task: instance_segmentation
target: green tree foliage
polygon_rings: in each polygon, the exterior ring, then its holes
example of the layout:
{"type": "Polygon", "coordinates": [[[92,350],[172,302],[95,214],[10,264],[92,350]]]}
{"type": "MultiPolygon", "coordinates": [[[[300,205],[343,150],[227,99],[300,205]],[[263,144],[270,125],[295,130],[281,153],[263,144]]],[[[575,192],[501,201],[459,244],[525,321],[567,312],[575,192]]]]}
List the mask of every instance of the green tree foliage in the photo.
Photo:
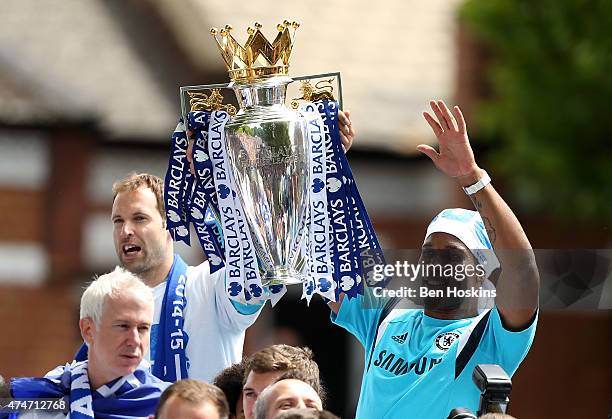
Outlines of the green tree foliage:
{"type": "Polygon", "coordinates": [[[477,122],[485,137],[492,141],[491,165],[507,178],[516,198],[528,209],[548,211],[567,219],[586,219],[612,222],[612,0],[469,0],[462,6],[461,17],[473,34],[490,49],[494,56],[492,65],[486,70],[494,91],[493,99],[482,102],[478,108],[477,122]]]}

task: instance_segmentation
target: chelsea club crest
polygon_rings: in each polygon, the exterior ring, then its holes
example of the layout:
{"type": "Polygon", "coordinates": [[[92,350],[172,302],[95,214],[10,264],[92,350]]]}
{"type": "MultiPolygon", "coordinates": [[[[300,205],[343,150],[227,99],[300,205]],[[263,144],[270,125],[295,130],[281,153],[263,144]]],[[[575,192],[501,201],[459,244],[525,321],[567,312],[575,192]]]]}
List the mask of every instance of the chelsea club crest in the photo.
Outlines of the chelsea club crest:
{"type": "Polygon", "coordinates": [[[447,332],[441,334],[436,337],[435,342],[436,347],[441,350],[446,351],[450,348],[455,341],[459,338],[459,334],[455,332],[447,332]]]}

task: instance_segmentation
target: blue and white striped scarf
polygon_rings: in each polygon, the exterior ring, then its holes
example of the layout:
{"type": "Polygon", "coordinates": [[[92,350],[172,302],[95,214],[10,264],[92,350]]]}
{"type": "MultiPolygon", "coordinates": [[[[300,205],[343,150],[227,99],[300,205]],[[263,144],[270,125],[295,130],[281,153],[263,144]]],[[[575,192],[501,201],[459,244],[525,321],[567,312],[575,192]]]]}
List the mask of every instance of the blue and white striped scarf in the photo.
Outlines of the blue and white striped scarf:
{"type": "Polygon", "coordinates": [[[113,419],[146,418],[154,412],[161,393],[171,384],[160,380],[150,373],[148,363],[144,360],[135,371],[129,375],[117,378],[93,391],[90,387],[87,369],[88,360],[79,362],[75,361],[64,366],[59,366],[42,377],[12,378],[11,383],[11,395],[14,399],[59,398],[69,397],[69,418],[74,419],[104,418],[113,419]]]}

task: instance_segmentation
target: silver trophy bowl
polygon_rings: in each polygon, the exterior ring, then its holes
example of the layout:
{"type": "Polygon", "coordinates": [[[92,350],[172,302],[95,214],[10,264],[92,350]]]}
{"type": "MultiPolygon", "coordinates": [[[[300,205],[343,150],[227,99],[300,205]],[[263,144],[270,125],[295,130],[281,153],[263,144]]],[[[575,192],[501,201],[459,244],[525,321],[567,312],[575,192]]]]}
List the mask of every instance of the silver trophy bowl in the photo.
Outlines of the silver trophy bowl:
{"type": "Polygon", "coordinates": [[[230,166],[259,260],[263,285],[290,284],[302,282],[305,259],[302,251],[308,207],[309,153],[306,132],[306,121],[296,112],[285,106],[286,89],[292,78],[284,76],[275,76],[244,84],[235,81],[229,86],[235,91],[241,110],[224,126],[230,166]]]}

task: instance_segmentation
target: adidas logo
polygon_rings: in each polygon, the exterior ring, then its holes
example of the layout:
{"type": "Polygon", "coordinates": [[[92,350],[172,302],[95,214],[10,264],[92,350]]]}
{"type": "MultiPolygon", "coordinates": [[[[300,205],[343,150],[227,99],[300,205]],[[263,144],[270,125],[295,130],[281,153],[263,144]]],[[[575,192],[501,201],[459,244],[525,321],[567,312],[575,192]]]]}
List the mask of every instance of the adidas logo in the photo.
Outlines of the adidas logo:
{"type": "Polygon", "coordinates": [[[408,335],[408,332],[405,333],[401,335],[392,336],[392,339],[397,342],[401,344],[405,343],[406,339],[408,335]]]}

